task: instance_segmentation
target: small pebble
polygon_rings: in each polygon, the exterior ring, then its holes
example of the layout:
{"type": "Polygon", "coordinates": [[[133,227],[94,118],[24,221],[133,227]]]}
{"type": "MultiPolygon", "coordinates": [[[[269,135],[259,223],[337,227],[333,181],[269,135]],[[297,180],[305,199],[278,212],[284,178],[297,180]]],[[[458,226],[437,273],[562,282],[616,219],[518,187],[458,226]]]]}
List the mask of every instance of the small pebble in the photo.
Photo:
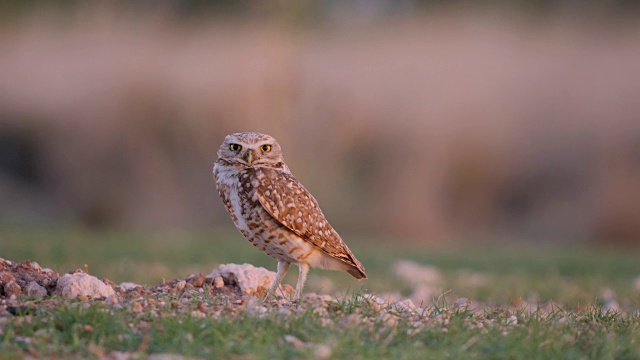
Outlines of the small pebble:
{"type": "Polygon", "coordinates": [[[122,289],[126,291],[128,291],[136,289],[138,287],[142,287],[139,284],[131,282],[123,282],[118,286],[122,289]]]}
{"type": "Polygon", "coordinates": [[[200,311],[196,310],[195,310],[191,312],[191,316],[197,318],[205,318],[206,316],[206,314],[200,311]]]}
{"type": "Polygon", "coordinates": [[[296,337],[292,335],[285,335],[284,337],[284,341],[294,346],[295,348],[300,349],[304,348],[304,342],[303,342],[299,339],[296,337]]]}
{"type": "Polygon", "coordinates": [[[344,327],[356,325],[360,323],[361,322],[361,318],[359,314],[351,314],[347,316],[340,320],[339,325],[339,326],[344,327]]]}
{"type": "Polygon", "coordinates": [[[175,286],[175,288],[179,290],[183,290],[186,286],[186,281],[182,280],[178,282],[177,282],[175,286]]]}
{"type": "Polygon", "coordinates": [[[318,345],[317,345],[314,352],[315,358],[320,359],[328,359],[330,358],[332,354],[332,350],[328,345],[324,344],[320,344],[318,345]]]}
{"type": "Polygon", "coordinates": [[[5,294],[9,297],[15,296],[16,297],[22,293],[22,290],[20,286],[13,280],[11,280],[4,285],[4,290],[5,294]]]}
{"type": "Polygon", "coordinates": [[[29,282],[26,288],[26,294],[31,297],[37,299],[42,299],[47,296],[47,290],[34,281],[30,281],[32,282],[29,282]]]}
{"type": "Polygon", "coordinates": [[[634,279],[634,289],[636,292],[640,292],[640,275],[634,279]]]}
{"type": "Polygon", "coordinates": [[[105,304],[111,306],[118,304],[119,301],[116,295],[114,294],[110,295],[104,300],[104,302],[105,304]]]}
{"type": "Polygon", "coordinates": [[[142,306],[143,305],[139,302],[134,302],[132,306],[132,311],[135,313],[141,313],[143,309],[142,306]]]}

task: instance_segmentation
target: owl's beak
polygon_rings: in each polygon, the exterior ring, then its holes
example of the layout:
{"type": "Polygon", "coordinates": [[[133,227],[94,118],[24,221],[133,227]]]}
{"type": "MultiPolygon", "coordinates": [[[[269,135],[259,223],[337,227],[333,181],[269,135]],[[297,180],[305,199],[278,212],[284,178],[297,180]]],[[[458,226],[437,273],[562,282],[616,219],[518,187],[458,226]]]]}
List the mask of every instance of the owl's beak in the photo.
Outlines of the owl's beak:
{"type": "Polygon", "coordinates": [[[254,160],[253,151],[249,150],[246,154],[244,158],[244,159],[250,167],[251,166],[254,160]]]}

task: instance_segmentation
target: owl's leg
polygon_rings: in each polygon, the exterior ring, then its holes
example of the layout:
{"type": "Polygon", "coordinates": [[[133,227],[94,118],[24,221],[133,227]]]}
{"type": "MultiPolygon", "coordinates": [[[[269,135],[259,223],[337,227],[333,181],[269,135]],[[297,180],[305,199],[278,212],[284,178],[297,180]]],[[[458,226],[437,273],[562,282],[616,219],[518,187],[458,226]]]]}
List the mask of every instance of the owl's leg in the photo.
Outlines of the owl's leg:
{"type": "Polygon", "coordinates": [[[269,299],[276,291],[283,278],[289,269],[290,263],[283,261],[278,261],[277,272],[277,273],[274,280],[272,285],[264,299],[265,301],[269,300],[269,299]]]}
{"type": "Polygon", "coordinates": [[[301,297],[302,292],[309,270],[309,264],[300,262],[299,264],[298,262],[299,270],[299,275],[297,284],[293,299],[294,302],[299,301],[301,297]]]}

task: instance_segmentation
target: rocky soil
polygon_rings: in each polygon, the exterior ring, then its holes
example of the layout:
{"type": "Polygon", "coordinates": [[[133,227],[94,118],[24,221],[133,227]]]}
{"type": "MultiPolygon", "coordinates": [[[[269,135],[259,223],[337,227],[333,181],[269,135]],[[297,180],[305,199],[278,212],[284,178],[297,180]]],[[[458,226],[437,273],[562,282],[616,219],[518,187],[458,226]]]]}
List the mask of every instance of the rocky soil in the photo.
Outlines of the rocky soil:
{"type": "MultiPolygon", "coordinates": [[[[304,312],[311,305],[315,312],[325,312],[339,300],[329,295],[305,294],[300,304],[291,304],[293,289],[289,284],[280,287],[276,298],[267,303],[260,301],[273,281],[275,272],[248,264],[222,264],[207,275],[200,273],[164,282],[150,287],[128,282],[117,285],[108,279],[98,279],[80,268],[61,275],[50,269],[41,267],[37,262],[27,261],[20,263],[0,258],[0,317],[28,314],[42,308],[53,308],[61,302],[76,299],[89,303],[100,302],[115,308],[125,308],[135,312],[165,313],[167,309],[173,312],[189,311],[195,316],[219,316],[223,310],[226,315],[245,311],[255,315],[267,314],[273,311],[288,315],[304,312]]],[[[431,303],[424,300],[443,294],[442,275],[438,269],[408,261],[402,260],[397,262],[392,270],[395,276],[415,290],[405,298],[396,293],[380,294],[361,294],[359,299],[381,316],[402,313],[419,316],[425,315],[431,303]]],[[[522,302],[504,309],[513,313],[520,310],[551,312],[558,308],[558,303],[528,303],[522,302]]],[[[450,308],[470,308],[480,312],[492,306],[464,298],[448,300],[450,308]]],[[[605,303],[603,310],[630,311],[620,307],[614,297],[606,292],[601,296],[605,303]]],[[[465,276],[471,281],[482,282],[486,280],[479,274],[465,276]]],[[[640,275],[635,284],[640,292],[640,275]]]]}
{"type": "MultiPolygon", "coordinates": [[[[89,274],[85,270],[77,269],[61,275],[53,270],[41,267],[37,262],[27,261],[20,263],[0,258],[0,316],[16,315],[20,313],[34,311],[37,306],[49,307],[66,300],[75,299],[90,302],[100,301],[118,307],[131,306],[134,311],[142,305],[152,303],[154,298],[181,295],[183,300],[189,300],[194,294],[216,296],[221,296],[233,303],[242,303],[245,297],[264,295],[274,277],[274,273],[262,268],[257,268],[249,264],[240,265],[232,264],[222,265],[208,275],[200,274],[190,275],[185,278],[168,281],[149,287],[127,282],[117,285],[108,279],[99,279],[89,274]]],[[[286,285],[279,289],[283,295],[292,294],[291,286],[286,285]]],[[[180,304],[169,304],[174,308],[178,308],[180,304]]]]}
{"type": "MultiPolygon", "coordinates": [[[[88,303],[100,302],[115,309],[127,309],[134,313],[149,313],[155,316],[188,312],[195,317],[215,317],[246,313],[253,316],[266,316],[274,311],[283,316],[303,314],[311,307],[313,312],[321,316],[338,310],[338,300],[332,296],[306,293],[299,304],[289,302],[295,290],[288,284],[280,287],[276,298],[267,303],[261,301],[275,276],[274,272],[248,264],[222,264],[208,275],[200,273],[148,287],[126,282],[117,285],[108,279],[98,279],[80,268],[61,275],[50,269],[42,268],[38,263],[30,261],[18,263],[0,258],[0,318],[18,315],[29,315],[41,309],[52,309],[65,301],[78,300],[88,303]]],[[[397,322],[399,314],[419,318],[427,315],[425,308],[416,307],[410,299],[394,299],[391,295],[385,300],[372,294],[362,294],[358,299],[368,310],[370,319],[364,319],[358,314],[348,315],[343,322],[397,322]]],[[[433,271],[425,271],[423,275],[429,277],[438,276],[433,271]]],[[[466,306],[466,299],[461,299],[453,306],[466,306]]]]}
{"type": "MultiPolygon", "coordinates": [[[[468,327],[486,333],[486,329],[499,329],[502,334],[506,334],[519,324],[519,318],[530,312],[556,319],[561,305],[553,303],[522,303],[502,308],[464,298],[450,299],[444,308],[420,300],[442,294],[443,276],[437,268],[406,261],[398,261],[392,269],[394,275],[414,290],[407,298],[396,294],[361,294],[351,299],[350,310],[345,312],[343,299],[306,292],[299,303],[292,303],[293,288],[288,285],[281,286],[276,298],[266,303],[261,300],[275,277],[274,272],[248,264],[222,264],[207,275],[200,273],[150,286],[126,282],[117,285],[108,279],[99,279],[80,269],[61,274],[31,261],[19,263],[0,258],[0,325],[9,321],[11,317],[26,318],[54,309],[66,302],[81,306],[95,304],[129,312],[135,318],[145,319],[135,323],[144,332],[151,318],[185,314],[191,317],[221,319],[238,316],[265,317],[272,316],[288,318],[313,313],[322,326],[335,326],[339,328],[354,326],[380,330],[379,334],[386,334],[385,330],[398,328],[401,323],[408,333],[430,330],[444,332],[448,331],[449,320],[457,311],[469,309],[469,315],[465,317],[468,327]]],[[[283,340],[297,348],[312,349],[317,358],[331,358],[331,350],[326,345],[306,343],[288,334],[283,340]]],[[[620,308],[613,294],[603,294],[604,305],[601,310],[628,313],[635,310],[620,308]]],[[[145,351],[133,353],[96,354],[100,359],[130,359],[145,351]]],[[[480,283],[487,281],[481,274],[466,274],[467,280],[480,283]]],[[[640,276],[635,284],[640,292],[640,276]]],[[[561,312],[561,318],[569,313],[561,312]]]]}

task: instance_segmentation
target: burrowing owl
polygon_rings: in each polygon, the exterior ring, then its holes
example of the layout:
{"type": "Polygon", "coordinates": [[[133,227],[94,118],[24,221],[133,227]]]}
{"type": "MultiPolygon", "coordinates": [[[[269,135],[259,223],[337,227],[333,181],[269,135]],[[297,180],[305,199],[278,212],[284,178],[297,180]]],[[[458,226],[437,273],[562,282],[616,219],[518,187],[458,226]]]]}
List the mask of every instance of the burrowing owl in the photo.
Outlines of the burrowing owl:
{"type": "Polygon", "coordinates": [[[358,279],[366,278],[365,270],[324,216],[315,199],[291,173],[283,158],[280,146],[272,136],[254,132],[244,132],[227,135],[217,154],[218,158],[213,168],[213,172],[219,194],[237,229],[255,246],[278,261],[277,274],[266,298],[274,293],[292,262],[299,265],[299,276],[293,300],[299,300],[310,266],[324,269],[345,271],[358,279]]]}

